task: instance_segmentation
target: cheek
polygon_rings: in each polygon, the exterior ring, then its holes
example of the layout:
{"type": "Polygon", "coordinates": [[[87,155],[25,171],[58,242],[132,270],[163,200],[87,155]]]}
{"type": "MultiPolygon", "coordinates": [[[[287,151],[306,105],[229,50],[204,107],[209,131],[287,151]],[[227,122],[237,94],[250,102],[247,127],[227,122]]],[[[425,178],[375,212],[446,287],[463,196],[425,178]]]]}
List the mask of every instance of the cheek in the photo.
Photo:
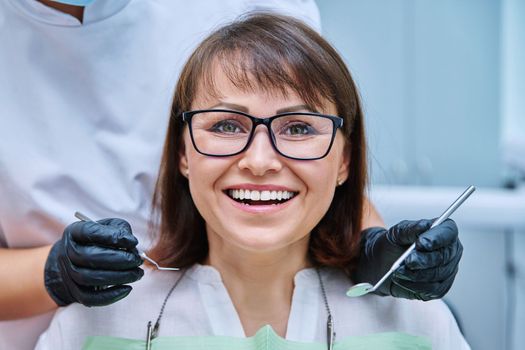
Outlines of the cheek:
{"type": "Polygon", "coordinates": [[[315,192],[316,199],[327,211],[333,198],[335,192],[335,188],[334,184],[336,180],[335,181],[335,176],[331,170],[330,172],[319,172],[318,173],[315,179],[315,192]]]}
{"type": "Polygon", "coordinates": [[[334,196],[336,177],[337,175],[335,165],[326,162],[324,159],[319,161],[312,161],[295,169],[295,173],[302,181],[306,188],[305,197],[306,203],[309,208],[307,215],[311,214],[313,209],[318,215],[321,211],[321,217],[328,208],[334,196]]]}
{"type": "Polygon", "coordinates": [[[192,198],[200,214],[206,219],[211,219],[213,210],[218,204],[218,196],[222,195],[217,185],[219,181],[228,171],[231,165],[231,160],[227,158],[218,158],[205,156],[197,152],[192,145],[190,140],[186,150],[186,154],[189,171],[189,187],[192,198]]]}
{"type": "Polygon", "coordinates": [[[188,159],[190,191],[193,197],[202,196],[213,191],[213,185],[217,178],[217,173],[219,172],[220,166],[213,161],[213,159],[209,159],[205,156],[200,154],[193,149],[187,152],[188,159]]]}
{"type": "Polygon", "coordinates": [[[200,159],[200,157],[205,157],[194,150],[187,151],[188,156],[189,174],[189,188],[192,199],[200,215],[207,221],[213,217],[211,208],[215,202],[214,195],[214,184],[216,181],[213,168],[209,163],[200,159]],[[206,173],[206,177],[202,175],[206,173]]]}
{"type": "Polygon", "coordinates": [[[188,130],[185,131],[184,138],[185,151],[184,154],[189,174],[188,173],[190,191],[193,201],[197,204],[203,201],[202,198],[209,190],[211,176],[202,176],[202,174],[212,174],[209,168],[210,166],[205,160],[203,155],[198,153],[193,146],[188,130]]]}
{"type": "Polygon", "coordinates": [[[211,181],[214,175],[218,173],[218,171],[221,167],[221,159],[206,156],[199,153],[197,151],[194,147],[188,130],[186,130],[184,135],[185,155],[186,160],[190,176],[190,187],[195,184],[195,187],[203,183],[207,183],[211,181]]]}
{"type": "Polygon", "coordinates": [[[309,193],[325,192],[331,186],[333,179],[332,171],[326,167],[316,167],[314,166],[310,169],[306,169],[301,172],[300,176],[304,181],[306,186],[309,193]]]}
{"type": "Polygon", "coordinates": [[[307,195],[311,204],[316,210],[324,213],[329,207],[333,199],[334,194],[339,173],[343,163],[343,146],[344,142],[335,142],[331,152],[323,159],[302,164],[302,167],[297,167],[296,173],[303,181],[307,188],[307,195]]]}
{"type": "Polygon", "coordinates": [[[300,172],[300,177],[303,178],[306,184],[311,191],[325,191],[330,189],[334,189],[342,162],[341,161],[342,158],[339,151],[334,149],[328,156],[320,160],[314,161],[310,163],[305,163],[300,172]]]}

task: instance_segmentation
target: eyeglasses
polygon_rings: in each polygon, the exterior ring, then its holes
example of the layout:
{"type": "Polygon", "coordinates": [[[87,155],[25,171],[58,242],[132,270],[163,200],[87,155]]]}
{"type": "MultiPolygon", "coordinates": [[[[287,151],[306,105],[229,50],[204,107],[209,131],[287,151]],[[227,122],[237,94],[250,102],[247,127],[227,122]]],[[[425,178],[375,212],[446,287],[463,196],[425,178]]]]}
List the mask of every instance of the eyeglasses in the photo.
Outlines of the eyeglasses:
{"type": "Polygon", "coordinates": [[[303,160],[314,160],[323,158],[329,153],[335,137],[337,129],[342,127],[343,121],[342,117],[305,112],[291,112],[278,114],[267,118],[258,118],[242,112],[222,109],[212,109],[182,112],[182,120],[188,123],[192,142],[197,152],[207,156],[220,157],[234,156],[243,152],[248,148],[252,140],[256,127],[261,124],[265,125],[269,132],[270,141],[274,149],[281,155],[290,159],[303,160]]]}

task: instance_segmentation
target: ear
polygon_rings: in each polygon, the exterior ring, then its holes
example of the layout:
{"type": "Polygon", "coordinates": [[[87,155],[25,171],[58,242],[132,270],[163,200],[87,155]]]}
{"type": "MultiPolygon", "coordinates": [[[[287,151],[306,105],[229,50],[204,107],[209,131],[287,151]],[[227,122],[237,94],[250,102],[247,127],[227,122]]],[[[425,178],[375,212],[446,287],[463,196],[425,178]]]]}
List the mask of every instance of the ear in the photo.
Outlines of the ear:
{"type": "Polygon", "coordinates": [[[349,167],[351,158],[350,151],[350,147],[348,146],[349,147],[345,147],[342,156],[342,160],[339,167],[337,179],[337,185],[339,186],[343,184],[347,179],[349,175],[349,167]]]}
{"type": "Polygon", "coordinates": [[[184,143],[183,142],[181,148],[179,151],[179,170],[182,175],[187,178],[188,178],[189,174],[189,167],[187,153],[186,155],[184,143]]]}

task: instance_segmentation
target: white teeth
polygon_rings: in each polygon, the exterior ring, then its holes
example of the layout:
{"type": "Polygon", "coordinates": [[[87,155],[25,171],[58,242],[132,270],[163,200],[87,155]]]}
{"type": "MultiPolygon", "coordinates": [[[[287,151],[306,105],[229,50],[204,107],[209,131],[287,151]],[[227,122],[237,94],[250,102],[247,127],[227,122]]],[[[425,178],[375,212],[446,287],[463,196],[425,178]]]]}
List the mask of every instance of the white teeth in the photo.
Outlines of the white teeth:
{"type": "Polygon", "coordinates": [[[235,199],[243,200],[244,199],[248,199],[254,201],[284,200],[292,199],[295,195],[295,192],[285,191],[271,191],[267,190],[261,191],[254,190],[234,189],[230,189],[228,192],[229,196],[235,199]]]}
{"type": "Polygon", "coordinates": [[[261,194],[259,191],[251,191],[251,198],[249,199],[256,201],[260,200],[261,194]]]}

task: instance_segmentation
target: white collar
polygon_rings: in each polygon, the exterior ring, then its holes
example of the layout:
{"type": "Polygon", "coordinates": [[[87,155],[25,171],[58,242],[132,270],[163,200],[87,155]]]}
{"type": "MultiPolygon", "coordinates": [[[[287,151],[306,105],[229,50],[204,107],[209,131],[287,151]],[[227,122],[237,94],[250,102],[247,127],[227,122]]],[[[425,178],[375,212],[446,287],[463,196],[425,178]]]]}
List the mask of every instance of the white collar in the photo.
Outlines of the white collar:
{"type": "MultiPolygon", "coordinates": [[[[238,315],[230,297],[222,281],[220,274],[214,267],[196,264],[188,269],[186,276],[198,283],[200,296],[206,310],[212,330],[213,335],[222,336],[246,337],[238,315]]],[[[295,287],[293,293],[292,302],[287,329],[286,339],[295,341],[310,342],[315,340],[319,322],[325,323],[327,315],[321,312],[322,295],[318,278],[315,268],[308,268],[299,271],[294,278],[295,287]]],[[[323,281],[327,284],[327,278],[331,273],[327,273],[321,268],[323,281]]]]}

